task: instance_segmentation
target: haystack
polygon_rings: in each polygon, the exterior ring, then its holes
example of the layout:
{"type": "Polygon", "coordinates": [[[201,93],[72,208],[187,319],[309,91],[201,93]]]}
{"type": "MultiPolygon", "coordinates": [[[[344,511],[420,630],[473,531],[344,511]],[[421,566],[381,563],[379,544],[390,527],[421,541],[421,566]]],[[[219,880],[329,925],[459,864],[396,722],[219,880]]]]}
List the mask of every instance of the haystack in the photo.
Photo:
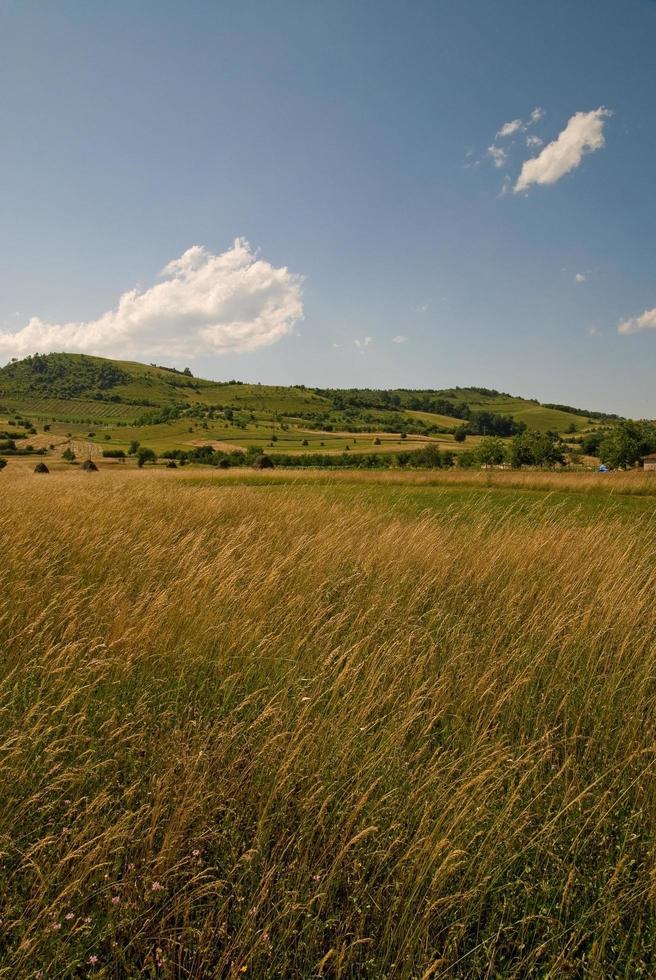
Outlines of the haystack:
{"type": "Polygon", "coordinates": [[[50,472],[47,466],[44,462],[40,461],[35,467],[34,472],[37,473],[44,473],[46,474],[50,472]]]}
{"type": "Polygon", "coordinates": [[[82,470],[89,472],[97,472],[98,468],[94,461],[90,459],[86,459],[82,465],[82,470]]]}
{"type": "Polygon", "coordinates": [[[271,457],[265,454],[259,454],[255,459],[253,463],[253,467],[257,469],[272,469],[276,467],[271,457]]]}
{"type": "Polygon", "coordinates": [[[177,468],[177,464],[175,460],[170,460],[167,464],[167,468],[177,468]]]}

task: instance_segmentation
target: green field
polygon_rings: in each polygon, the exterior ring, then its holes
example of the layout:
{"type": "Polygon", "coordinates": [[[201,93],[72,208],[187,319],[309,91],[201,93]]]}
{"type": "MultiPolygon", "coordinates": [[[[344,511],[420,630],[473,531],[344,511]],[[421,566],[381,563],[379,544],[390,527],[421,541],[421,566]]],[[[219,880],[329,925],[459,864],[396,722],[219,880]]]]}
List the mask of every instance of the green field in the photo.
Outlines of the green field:
{"type": "MultiPolygon", "coordinates": [[[[56,354],[25,359],[0,368],[0,419],[8,428],[13,419],[26,419],[36,427],[39,438],[34,444],[58,455],[66,448],[60,440],[51,451],[44,427],[58,437],[94,444],[97,455],[107,448],[126,449],[135,440],[159,453],[175,450],[192,451],[199,446],[213,444],[219,450],[259,448],[274,456],[284,454],[398,453],[432,445],[453,453],[476,448],[481,439],[474,428],[466,444],[454,441],[453,434],[459,428],[471,429],[471,419],[480,411],[508,417],[538,432],[585,431],[605,423],[603,419],[592,420],[580,414],[547,408],[532,401],[482,389],[449,389],[430,391],[325,390],[209,381],[167,368],[79,355],[56,354]]],[[[479,432],[490,435],[488,420],[479,432]]]]}

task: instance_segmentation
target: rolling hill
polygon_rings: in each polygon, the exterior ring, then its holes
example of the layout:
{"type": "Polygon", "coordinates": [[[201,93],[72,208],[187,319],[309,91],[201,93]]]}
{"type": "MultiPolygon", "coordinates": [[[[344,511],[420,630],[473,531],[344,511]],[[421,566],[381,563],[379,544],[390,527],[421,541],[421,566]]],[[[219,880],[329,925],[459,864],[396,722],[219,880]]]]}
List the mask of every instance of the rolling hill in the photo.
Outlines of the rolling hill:
{"type": "Polygon", "coordinates": [[[56,450],[63,440],[78,440],[99,448],[126,448],[134,439],[161,452],[208,444],[239,449],[266,445],[270,453],[337,453],[349,449],[374,452],[411,450],[431,443],[457,452],[463,446],[453,438],[459,427],[466,426],[469,446],[485,435],[509,436],[522,427],[542,432],[580,433],[605,424],[614,417],[564,406],[550,405],[485,388],[455,388],[438,390],[314,389],[303,386],[272,386],[231,381],[210,381],[174,368],[74,354],[61,353],[28,357],[0,367],[0,429],[22,424],[35,430],[33,443],[56,450]]]}

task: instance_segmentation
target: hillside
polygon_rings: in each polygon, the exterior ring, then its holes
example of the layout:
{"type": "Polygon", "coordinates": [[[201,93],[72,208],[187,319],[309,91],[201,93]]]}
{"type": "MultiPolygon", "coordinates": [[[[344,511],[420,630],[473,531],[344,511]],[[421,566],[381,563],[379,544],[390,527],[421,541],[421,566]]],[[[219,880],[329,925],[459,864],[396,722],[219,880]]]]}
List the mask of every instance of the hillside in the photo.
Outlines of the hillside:
{"type": "Polygon", "coordinates": [[[510,436],[523,427],[539,432],[580,433],[597,427],[613,417],[562,406],[550,405],[485,388],[456,388],[437,390],[313,389],[302,386],[271,386],[230,381],[212,381],[194,377],[189,370],[65,353],[30,356],[0,368],[0,423],[24,423],[37,429],[34,445],[53,449],[64,440],[83,442],[88,446],[126,448],[134,439],[161,452],[209,444],[218,448],[241,449],[266,445],[270,453],[338,453],[347,450],[374,452],[411,450],[430,444],[458,452],[464,445],[453,438],[459,427],[466,426],[469,447],[484,435],[510,436]]]}

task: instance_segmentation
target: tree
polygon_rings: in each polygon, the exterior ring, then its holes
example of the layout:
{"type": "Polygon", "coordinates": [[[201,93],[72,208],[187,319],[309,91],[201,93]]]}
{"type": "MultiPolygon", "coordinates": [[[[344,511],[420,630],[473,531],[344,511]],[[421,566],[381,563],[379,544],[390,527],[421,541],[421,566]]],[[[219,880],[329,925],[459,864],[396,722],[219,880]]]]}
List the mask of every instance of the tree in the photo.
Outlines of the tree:
{"type": "Polygon", "coordinates": [[[140,442],[137,440],[132,440],[129,445],[128,452],[129,455],[135,455],[140,447],[140,442]]]}
{"type": "Polygon", "coordinates": [[[587,434],[583,438],[581,447],[584,454],[592,456],[598,456],[600,446],[607,434],[602,431],[598,430],[587,434]]]}
{"type": "Polygon", "coordinates": [[[73,462],[76,458],[75,454],[71,448],[67,447],[62,454],[62,458],[68,462],[73,462]]]}
{"type": "Polygon", "coordinates": [[[456,428],[454,432],[454,440],[459,443],[464,442],[467,434],[464,426],[461,425],[456,428]]]}
{"type": "Polygon", "coordinates": [[[500,438],[494,436],[484,438],[478,449],[478,458],[482,466],[486,467],[499,465],[503,462],[505,454],[504,449],[504,444],[500,438]]]}
{"type": "Polygon", "coordinates": [[[139,447],[137,454],[137,464],[139,468],[143,467],[146,462],[150,462],[155,463],[157,459],[157,455],[154,450],[146,447],[139,447]]]}
{"type": "Polygon", "coordinates": [[[628,468],[638,461],[645,455],[656,450],[656,426],[649,423],[641,423],[630,420],[621,420],[603,440],[599,447],[599,456],[603,463],[613,468],[628,468]]]}

